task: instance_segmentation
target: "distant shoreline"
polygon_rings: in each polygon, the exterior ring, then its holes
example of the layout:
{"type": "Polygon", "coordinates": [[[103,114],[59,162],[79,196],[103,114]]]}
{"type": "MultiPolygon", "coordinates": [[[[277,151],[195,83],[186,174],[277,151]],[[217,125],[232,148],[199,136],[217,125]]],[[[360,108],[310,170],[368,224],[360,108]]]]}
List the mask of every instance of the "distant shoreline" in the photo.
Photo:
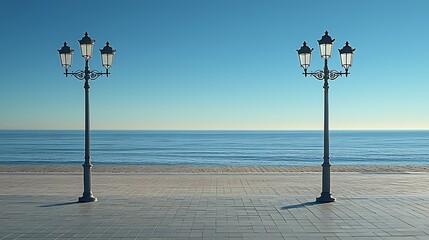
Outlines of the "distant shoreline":
{"type": "MultiPolygon", "coordinates": [[[[117,173],[144,174],[148,173],[153,174],[205,174],[270,174],[293,173],[321,172],[321,166],[202,166],[180,165],[136,165],[114,164],[96,164],[93,168],[93,173],[117,173]]],[[[82,168],[81,164],[0,164],[0,173],[82,173],[82,168]]],[[[338,166],[332,165],[331,172],[354,172],[377,173],[416,173],[420,172],[425,173],[429,173],[429,165],[419,166],[412,166],[410,165],[402,166],[338,166]]]]}
{"type": "MultiPolygon", "coordinates": [[[[163,132],[183,132],[187,133],[196,132],[196,133],[201,132],[213,133],[220,132],[322,132],[323,134],[324,129],[252,129],[248,130],[240,129],[193,129],[182,130],[168,129],[164,130],[158,129],[159,130],[149,129],[139,129],[135,130],[119,129],[92,129],[91,132],[146,132],[150,133],[163,132]]],[[[330,129],[330,132],[407,132],[420,131],[429,132],[429,129],[330,129]]],[[[0,132],[76,132],[83,133],[84,129],[27,129],[0,129],[0,132]]]]}

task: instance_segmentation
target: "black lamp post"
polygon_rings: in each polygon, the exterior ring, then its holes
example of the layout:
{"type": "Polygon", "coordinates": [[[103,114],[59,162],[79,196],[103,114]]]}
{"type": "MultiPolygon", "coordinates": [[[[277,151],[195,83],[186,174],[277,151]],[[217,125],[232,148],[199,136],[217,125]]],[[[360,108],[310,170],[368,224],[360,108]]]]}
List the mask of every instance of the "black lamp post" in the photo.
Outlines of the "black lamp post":
{"type": "Polygon", "coordinates": [[[302,46],[298,51],[299,59],[301,67],[303,67],[305,76],[310,75],[319,80],[324,80],[324,154],[322,168],[322,192],[320,197],[315,200],[318,202],[331,202],[335,201],[330,192],[330,172],[329,143],[329,115],[328,92],[329,87],[328,80],[334,80],[338,77],[344,75],[347,77],[349,74],[348,70],[352,65],[352,60],[355,49],[351,48],[348,42],[346,42],[344,48],[339,49],[341,60],[341,65],[345,68],[345,72],[340,72],[333,70],[329,70],[328,65],[328,60],[331,56],[333,43],[336,40],[329,37],[327,30],[324,36],[318,41],[320,49],[321,56],[324,60],[324,69],[313,72],[307,72],[308,67],[310,66],[311,54],[313,50],[309,48],[305,41],[302,46]]]}
{"type": "Polygon", "coordinates": [[[108,70],[112,65],[115,52],[109,45],[109,41],[104,48],[100,49],[102,60],[102,65],[106,68],[106,72],[102,72],[95,70],[89,70],[89,60],[92,56],[92,53],[95,40],[91,39],[86,32],[83,38],[79,40],[82,56],[85,60],[85,69],[72,72],[67,71],[72,65],[72,58],[74,50],[69,47],[65,41],[63,48],[58,50],[60,56],[61,64],[65,69],[65,76],[71,75],[80,80],[85,80],[84,86],[85,92],[85,158],[84,156],[85,161],[83,165],[84,175],[84,191],[82,197],[79,197],[79,202],[92,202],[97,201],[91,190],[91,171],[92,165],[90,159],[90,123],[89,100],[89,91],[90,87],[89,80],[94,80],[103,75],[109,76],[108,70]]]}

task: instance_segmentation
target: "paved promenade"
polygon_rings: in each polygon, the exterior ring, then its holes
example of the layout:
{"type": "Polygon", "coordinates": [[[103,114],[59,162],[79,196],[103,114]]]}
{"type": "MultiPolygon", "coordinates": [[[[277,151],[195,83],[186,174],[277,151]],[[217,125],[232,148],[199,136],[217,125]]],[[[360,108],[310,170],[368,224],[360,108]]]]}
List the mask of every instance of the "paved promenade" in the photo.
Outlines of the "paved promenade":
{"type": "Polygon", "coordinates": [[[325,204],[317,204],[313,201],[320,193],[321,178],[320,173],[246,174],[110,174],[96,173],[93,177],[93,191],[99,201],[95,203],[75,203],[82,192],[82,178],[81,174],[65,173],[60,174],[50,173],[39,174],[33,173],[0,173],[0,239],[184,239],[377,239],[394,239],[401,240],[429,239],[429,173],[332,173],[332,192],[337,202],[325,204]]]}

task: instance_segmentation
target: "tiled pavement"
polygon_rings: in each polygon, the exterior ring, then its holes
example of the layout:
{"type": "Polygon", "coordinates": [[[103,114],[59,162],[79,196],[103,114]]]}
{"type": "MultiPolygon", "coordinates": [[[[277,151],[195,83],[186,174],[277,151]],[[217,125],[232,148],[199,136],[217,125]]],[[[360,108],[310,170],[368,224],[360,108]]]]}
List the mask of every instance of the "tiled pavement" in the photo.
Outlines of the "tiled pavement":
{"type": "Polygon", "coordinates": [[[313,201],[320,193],[321,173],[252,174],[94,174],[93,179],[93,193],[100,200],[95,203],[75,203],[82,190],[82,176],[77,174],[14,174],[0,173],[0,239],[189,239],[357,239],[429,239],[429,174],[387,174],[333,173],[332,178],[332,192],[337,202],[325,204],[317,204],[313,201]]]}

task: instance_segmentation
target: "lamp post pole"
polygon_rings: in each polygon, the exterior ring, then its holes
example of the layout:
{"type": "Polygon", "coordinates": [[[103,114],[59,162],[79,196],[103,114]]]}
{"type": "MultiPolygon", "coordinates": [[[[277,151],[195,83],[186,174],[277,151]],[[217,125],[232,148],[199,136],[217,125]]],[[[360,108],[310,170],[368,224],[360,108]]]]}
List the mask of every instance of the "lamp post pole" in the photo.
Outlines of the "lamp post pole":
{"type": "Polygon", "coordinates": [[[79,198],[79,202],[92,202],[97,200],[93,195],[91,188],[91,172],[92,166],[90,158],[90,122],[89,97],[90,83],[89,85],[90,76],[88,58],[85,61],[85,75],[84,79],[85,81],[84,85],[85,93],[85,155],[84,157],[85,161],[83,165],[84,175],[84,191],[82,197],[79,198]]]}
{"type": "Polygon", "coordinates": [[[332,53],[332,45],[335,40],[330,37],[326,31],[324,36],[322,36],[321,40],[318,40],[320,49],[321,56],[324,60],[324,66],[323,70],[318,70],[314,72],[307,72],[307,70],[310,65],[312,49],[310,49],[304,41],[303,46],[298,50],[298,52],[300,63],[304,70],[304,76],[310,75],[319,80],[325,81],[323,86],[324,90],[324,149],[322,169],[322,189],[321,196],[315,199],[318,202],[331,202],[335,201],[330,192],[330,170],[331,164],[330,164],[329,141],[329,102],[328,98],[329,94],[329,87],[328,80],[334,80],[338,77],[344,75],[347,77],[349,74],[348,70],[352,65],[352,60],[355,49],[351,48],[347,41],[343,48],[339,49],[341,60],[341,65],[345,68],[345,72],[339,72],[335,70],[329,70],[328,65],[328,58],[330,58],[332,53]]]}
{"type": "Polygon", "coordinates": [[[328,61],[329,60],[325,59],[324,72],[324,87],[323,85],[324,91],[324,154],[322,168],[322,191],[321,196],[316,200],[322,202],[326,201],[327,202],[336,201],[332,197],[330,193],[330,169],[331,163],[330,165],[329,148],[329,102],[328,98],[329,94],[329,87],[328,83],[329,77],[328,61]]]}
{"type": "Polygon", "coordinates": [[[114,56],[116,51],[109,46],[109,41],[104,48],[100,49],[102,60],[102,65],[106,68],[106,72],[102,72],[95,70],[89,70],[89,60],[92,56],[93,45],[95,41],[88,36],[86,32],[84,36],[81,40],[79,40],[83,58],[85,59],[85,69],[76,71],[69,72],[68,70],[72,65],[73,50],[65,42],[63,47],[58,50],[60,55],[61,64],[65,69],[65,76],[71,75],[80,80],[84,80],[85,98],[85,151],[83,169],[84,190],[82,196],[78,198],[79,202],[93,202],[97,201],[92,192],[91,187],[91,172],[92,166],[90,156],[90,107],[89,100],[90,80],[94,80],[103,75],[109,76],[108,70],[112,65],[114,56]]]}

